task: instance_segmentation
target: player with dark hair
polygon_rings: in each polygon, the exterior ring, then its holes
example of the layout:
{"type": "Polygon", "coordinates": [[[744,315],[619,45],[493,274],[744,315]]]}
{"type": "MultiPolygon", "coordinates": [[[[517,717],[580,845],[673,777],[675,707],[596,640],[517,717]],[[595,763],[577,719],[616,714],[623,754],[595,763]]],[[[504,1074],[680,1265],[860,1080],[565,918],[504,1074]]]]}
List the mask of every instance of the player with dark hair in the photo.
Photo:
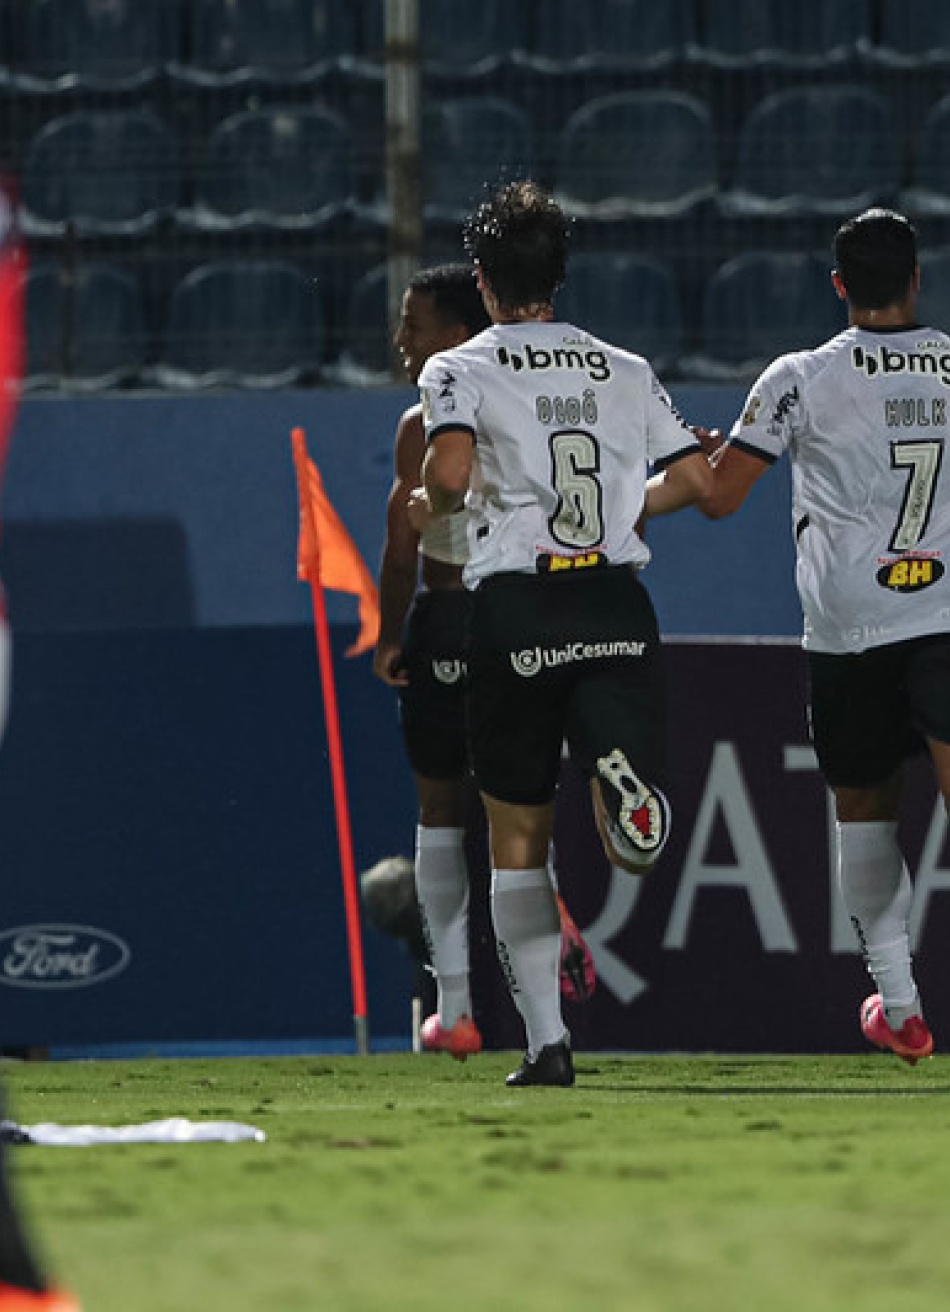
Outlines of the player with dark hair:
{"type": "Polygon", "coordinates": [[[703,509],[715,519],[738,509],[761,474],[786,451],[792,467],[794,528],[810,687],[811,730],[820,768],[834,795],[839,887],[876,990],[860,1007],[860,1027],[870,1041],[912,1064],[933,1050],[913,972],[908,929],[913,888],[897,839],[903,761],[926,747],[945,803],[950,808],[950,476],[945,457],[950,413],[950,337],[915,321],[920,277],[915,230],[903,215],[873,208],[842,224],[834,239],[833,289],[848,306],[849,327],[822,346],[780,357],[756,381],[727,444],[714,456],[715,486],[703,509]]]}
{"type": "MultiPolygon", "coordinates": [[[[17,1204],[10,1187],[5,1136],[0,1131],[0,1312],[80,1312],[79,1303],[70,1295],[50,1288],[26,1234],[17,1204]]],[[[23,346],[22,303],[26,261],[14,231],[13,208],[0,185],[0,472],[3,467],[16,401],[16,385],[20,380],[23,346]]],[[[3,594],[0,587],[0,740],[3,735],[8,712],[11,665],[11,644],[3,594]]]]}
{"type": "Polygon", "coordinates": [[[653,606],[637,575],[651,555],[635,528],[640,516],[672,512],[702,496],[712,478],[706,459],[645,361],[554,318],[553,302],[568,267],[568,224],[560,208],[537,184],[525,180],[502,187],[479,208],[464,232],[492,327],[471,341],[429,358],[419,379],[427,441],[423,487],[414,496],[412,515],[438,530],[465,505],[471,519],[472,552],[463,573],[472,595],[470,663],[470,745],[473,769],[489,819],[493,918],[500,959],[527,1033],[527,1053],[508,1081],[512,1086],[573,1084],[574,1070],[557,984],[559,936],[556,902],[546,869],[563,742],[591,780],[595,815],[609,861],[639,874],[651,870],[669,835],[670,811],[661,787],[663,731],[661,654],[653,606]],[[647,482],[649,463],[659,471],[647,482]]]}
{"type": "MultiPolygon", "coordinates": [[[[409,496],[420,481],[425,445],[420,404],[402,414],[395,437],[395,476],[387,507],[387,528],[380,575],[381,627],[374,660],[375,674],[399,691],[403,736],[415,779],[419,804],[415,859],[415,883],[428,952],[437,983],[437,1009],[422,1025],[422,1045],[462,1059],[481,1050],[482,1038],[473,1019],[469,975],[469,874],[466,856],[466,831],[471,789],[465,730],[466,654],[469,598],[462,584],[462,568],[469,555],[465,512],[448,517],[419,535],[408,519],[409,496]]],[[[464,342],[488,326],[489,320],[470,264],[447,264],[419,270],[404,291],[400,321],[394,339],[413,383],[430,354],[464,342]]],[[[562,988],[581,999],[593,988],[593,967],[588,949],[562,901],[562,988]]]]}

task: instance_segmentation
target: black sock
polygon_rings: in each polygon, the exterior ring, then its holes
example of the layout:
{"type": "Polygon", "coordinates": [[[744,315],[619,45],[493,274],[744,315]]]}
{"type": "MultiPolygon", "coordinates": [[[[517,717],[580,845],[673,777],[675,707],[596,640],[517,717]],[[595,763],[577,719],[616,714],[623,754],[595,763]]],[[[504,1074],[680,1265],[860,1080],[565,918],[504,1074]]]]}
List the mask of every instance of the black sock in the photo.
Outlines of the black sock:
{"type": "Polygon", "coordinates": [[[8,1177],[7,1162],[9,1148],[0,1138],[0,1283],[4,1283],[34,1292],[43,1292],[47,1287],[38,1265],[31,1251],[27,1236],[12,1194],[8,1177]]]}

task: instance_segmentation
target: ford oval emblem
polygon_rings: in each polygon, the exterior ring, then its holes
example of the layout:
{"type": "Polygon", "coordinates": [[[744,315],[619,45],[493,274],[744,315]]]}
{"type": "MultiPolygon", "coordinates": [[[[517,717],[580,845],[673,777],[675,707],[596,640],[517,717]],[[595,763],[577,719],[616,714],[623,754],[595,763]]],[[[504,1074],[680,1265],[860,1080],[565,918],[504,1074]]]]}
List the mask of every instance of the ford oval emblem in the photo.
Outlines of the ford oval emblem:
{"type": "Polygon", "coordinates": [[[88,926],[61,924],[38,924],[0,931],[0,983],[14,987],[38,989],[72,989],[100,983],[120,973],[128,964],[131,954],[127,944],[111,932],[88,926]]]}

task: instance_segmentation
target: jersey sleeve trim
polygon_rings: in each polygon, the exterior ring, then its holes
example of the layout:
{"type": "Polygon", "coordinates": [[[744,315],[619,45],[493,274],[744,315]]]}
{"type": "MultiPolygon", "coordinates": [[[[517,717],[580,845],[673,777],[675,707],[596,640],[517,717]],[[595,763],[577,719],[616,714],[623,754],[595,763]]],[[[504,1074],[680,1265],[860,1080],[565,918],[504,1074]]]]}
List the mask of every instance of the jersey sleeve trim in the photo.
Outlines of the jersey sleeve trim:
{"type": "Polygon", "coordinates": [[[758,458],[770,465],[774,464],[779,459],[778,455],[766,451],[754,445],[737,438],[734,438],[729,441],[728,445],[747,454],[758,458]]]}
{"type": "Polygon", "coordinates": [[[475,429],[471,426],[467,424],[459,422],[443,423],[436,426],[426,435],[426,442],[429,443],[442,433],[450,431],[460,431],[468,433],[474,442],[476,436],[475,429]]]}
{"type": "Polygon", "coordinates": [[[660,472],[664,470],[681,459],[700,453],[701,449],[698,444],[694,443],[690,445],[672,453],[665,454],[653,461],[653,470],[660,472]]]}

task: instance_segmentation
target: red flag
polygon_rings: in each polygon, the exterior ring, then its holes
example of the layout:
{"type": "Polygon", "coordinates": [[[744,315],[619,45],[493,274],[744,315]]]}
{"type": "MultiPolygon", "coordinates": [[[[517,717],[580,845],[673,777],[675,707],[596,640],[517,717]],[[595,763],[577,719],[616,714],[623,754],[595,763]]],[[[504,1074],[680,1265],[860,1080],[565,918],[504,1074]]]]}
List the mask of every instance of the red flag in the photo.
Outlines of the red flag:
{"type": "Polygon", "coordinates": [[[297,559],[298,578],[329,589],[357,595],[359,602],[360,631],[356,641],[346,652],[346,656],[355,656],[375,646],[378,637],[380,622],[378,592],[370,571],[326,494],[319,471],[307,452],[304,431],[298,428],[292,431],[293,452],[300,510],[300,522],[297,559]]]}

